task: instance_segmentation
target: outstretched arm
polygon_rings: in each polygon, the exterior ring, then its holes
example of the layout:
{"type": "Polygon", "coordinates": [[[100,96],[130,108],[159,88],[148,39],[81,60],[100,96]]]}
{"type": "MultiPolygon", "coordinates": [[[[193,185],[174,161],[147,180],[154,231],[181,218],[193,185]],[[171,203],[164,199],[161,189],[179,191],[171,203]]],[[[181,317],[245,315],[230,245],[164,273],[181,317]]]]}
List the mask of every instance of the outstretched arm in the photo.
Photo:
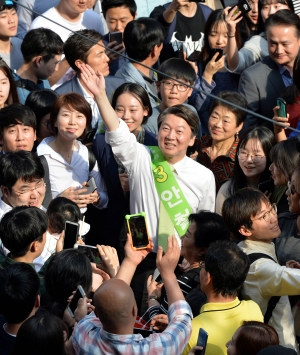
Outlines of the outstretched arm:
{"type": "Polygon", "coordinates": [[[109,132],[110,131],[114,131],[118,128],[119,124],[119,119],[111,105],[107,97],[105,89],[105,80],[103,74],[98,71],[95,73],[93,69],[89,65],[83,64],[80,67],[80,72],[81,78],[90,92],[94,95],[94,98],[97,104],[102,118],[109,132]]]}
{"type": "Polygon", "coordinates": [[[227,26],[228,33],[227,52],[227,58],[228,68],[232,71],[233,71],[238,67],[239,61],[239,56],[238,49],[235,36],[237,23],[241,21],[242,17],[240,12],[237,7],[235,7],[230,11],[230,7],[228,7],[224,9],[225,19],[227,26]],[[236,13],[234,12],[239,11],[236,13]]]}

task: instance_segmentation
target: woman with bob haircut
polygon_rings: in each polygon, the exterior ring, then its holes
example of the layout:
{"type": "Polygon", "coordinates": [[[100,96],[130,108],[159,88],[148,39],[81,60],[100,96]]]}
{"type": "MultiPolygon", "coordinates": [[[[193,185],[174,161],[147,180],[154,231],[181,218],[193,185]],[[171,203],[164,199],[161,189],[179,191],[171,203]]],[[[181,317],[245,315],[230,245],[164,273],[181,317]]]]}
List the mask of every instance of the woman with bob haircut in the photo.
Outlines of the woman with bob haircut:
{"type": "Polygon", "coordinates": [[[1,94],[0,101],[0,109],[4,107],[13,103],[19,103],[19,99],[15,82],[14,78],[13,78],[11,70],[6,63],[0,56],[0,90],[1,94]]]}
{"type": "Polygon", "coordinates": [[[86,208],[89,203],[101,209],[106,207],[108,203],[108,198],[104,181],[98,170],[98,165],[96,161],[93,167],[90,163],[88,148],[77,139],[83,136],[90,127],[92,119],[92,111],[90,106],[87,102],[81,95],[74,93],[70,93],[58,97],[51,110],[50,117],[50,122],[54,137],[45,138],[40,144],[37,149],[38,155],[44,155],[47,161],[49,168],[52,196],[54,198],[58,195],[68,198],[77,204],[82,213],[86,212],[86,208]],[[89,194],[85,194],[87,181],[94,177],[97,188],[95,191],[89,194]]]}
{"type": "Polygon", "coordinates": [[[232,338],[232,339],[227,342],[226,346],[228,355],[255,355],[261,350],[269,346],[274,345],[279,345],[279,338],[277,333],[275,329],[271,326],[267,324],[261,322],[255,321],[245,321],[242,326],[237,329],[232,338]]]}

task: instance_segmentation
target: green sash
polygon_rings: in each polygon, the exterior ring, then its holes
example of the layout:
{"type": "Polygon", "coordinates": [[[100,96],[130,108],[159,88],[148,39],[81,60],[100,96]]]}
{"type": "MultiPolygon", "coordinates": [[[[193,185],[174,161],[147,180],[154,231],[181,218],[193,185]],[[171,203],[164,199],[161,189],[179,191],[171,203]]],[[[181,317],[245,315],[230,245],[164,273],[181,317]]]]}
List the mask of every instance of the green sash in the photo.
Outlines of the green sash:
{"type": "Polygon", "coordinates": [[[185,234],[189,224],[188,219],[189,215],[193,212],[183,193],[168,163],[162,153],[159,147],[155,146],[148,147],[151,153],[152,168],[155,184],[159,198],[166,210],[174,226],[180,237],[185,234]]]}

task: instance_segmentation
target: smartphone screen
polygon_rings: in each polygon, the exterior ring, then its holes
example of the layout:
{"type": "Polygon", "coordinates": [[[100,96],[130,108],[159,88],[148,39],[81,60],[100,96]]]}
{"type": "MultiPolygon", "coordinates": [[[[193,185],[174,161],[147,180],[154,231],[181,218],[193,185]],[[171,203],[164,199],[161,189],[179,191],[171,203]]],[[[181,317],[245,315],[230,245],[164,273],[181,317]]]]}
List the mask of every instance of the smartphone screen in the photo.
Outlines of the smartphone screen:
{"type": "Polygon", "coordinates": [[[74,244],[77,242],[78,230],[78,223],[67,221],[66,220],[65,227],[64,248],[64,249],[68,249],[73,248],[74,244]]]}
{"type": "Polygon", "coordinates": [[[109,33],[109,41],[110,43],[115,41],[116,42],[118,43],[116,44],[122,44],[122,32],[111,32],[113,33],[109,33]]]}
{"type": "Polygon", "coordinates": [[[145,218],[144,216],[132,216],[127,220],[129,225],[129,231],[131,235],[133,244],[133,248],[134,247],[138,249],[147,247],[149,243],[147,230],[145,218]]]}
{"type": "Polygon", "coordinates": [[[213,58],[216,53],[219,53],[216,59],[214,60],[217,61],[223,56],[223,50],[220,48],[211,48],[210,51],[210,61],[213,58]]]}
{"type": "Polygon", "coordinates": [[[87,245],[83,245],[77,244],[76,246],[78,250],[84,254],[88,257],[89,261],[97,264],[101,264],[102,262],[102,260],[98,250],[96,247],[87,245]]]}
{"type": "Polygon", "coordinates": [[[80,286],[78,286],[76,292],[73,297],[68,307],[68,309],[71,315],[74,317],[74,313],[77,307],[78,300],[85,297],[85,293],[82,287],[80,286]]]}
{"type": "Polygon", "coordinates": [[[197,342],[197,346],[199,346],[203,347],[203,350],[197,350],[195,353],[195,355],[204,355],[205,353],[207,343],[208,335],[208,334],[204,329],[200,328],[197,342]]]}

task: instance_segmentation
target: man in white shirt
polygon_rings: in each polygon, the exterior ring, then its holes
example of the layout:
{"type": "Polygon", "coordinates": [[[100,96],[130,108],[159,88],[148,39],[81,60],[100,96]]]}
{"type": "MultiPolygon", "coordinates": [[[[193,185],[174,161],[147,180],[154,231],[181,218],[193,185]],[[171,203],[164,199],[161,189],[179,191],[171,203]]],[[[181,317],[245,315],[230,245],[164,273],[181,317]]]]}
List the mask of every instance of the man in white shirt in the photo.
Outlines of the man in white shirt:
{"type": "Polygon", "coordinates": [[[298,352],[298,347],[296,343],[295,336],[293,317],[288,297],[290,295],[299,295],[300,283],[300,270],[292,267],[298,267],[298,263],[287,262],[291,267],[279,266],[275,250],[275,246],[272,240],[278,237],[281,232],[278,224],[276,204],[271,205],[268,197],[258,190],[250,188],[244,188],[235,193],[234,195],[226,199],[223,205],[222,214],[226,224],[230,230],[238,239],[242,240],[238,245],[249,257],[251,264],[245,283],[243,292],[246,299],[251,299],[259,305],[265,317],[265,322],[274,327],[278,334],[281,345],[294,349],[298,352]],[[268,306],[268,302],[272,296],[280,296],[273,311],[268,306]],[[271,311],[271,317],[266,316],[271,311]],[[258,256],[253,254],[264,254],[258,256]]]}
{"type": "MultiPolygon", "coordinates": [[[[124,165],[129,176],[130,188],[130,213],[138,213],[145,212],[148,225],[149,234],[154,243],[154,250],[156,252],[159,240],[162,246],[167,234],[175,234],[180,242],[180,236],[184,234],[188,224],[187,219],[189,214],[204,210],[214,211],[215,205],[215,180],[211,171],[200,164],[187,157],[186,153],[188,146],[192,146],[198,131],[199,119],[191,110],[183,105],[176,105],[167,109],[158,118],[158,133],[157,137],[159,149],[158,154],[162,156],[164,166],[172,171],[168,175],[162,170],[160,165],[152,172],[152,166],[156,153],[152,157],[149,148],[137,142],[135,136],[131,134],[125,122],[119,118],[111,106],[105,92],[105,83],[103,75],[98,71],[96,75],[92,68],[85,65],[80,65],[82,80],[94,96],[107,129],[106,140],[112,147],[113,152],[124,165]],[[156,187],[155,178],[158,183],[174,178],[168,190],[158,194],[156,187]],[[184,200],[188,201],[186,207],[173,218],[171,216],[173,206],[182,204],[184,200]],[[163,211],[170,223],[166,228],[166,233],[160,232],[165,228],[159,214],[163,211]],[[169,211],[164,202],[170,203],[172,198],[172,202],[169,211]],[[158,177],[153,174],[158,170],[158,177]],[[164,212],[162,205],[166,208],[164,212]]],[[[151,273],[151,265],[147,271],[151,273]]]]}
{"type": "MultiPolygon", "coordinates": [[[[88,0],[61,0],[56,6],[51,8],[43,14],[44,17],[39,16],[31,23],[30,29],[33,29],[41,27],[48,28],[59,34],[64,43],[72,33],[84,29],[93,29],[103,34],[104,30],[101,19],[93,10],[87,10],[88,0]],[[44,18],[45,17],[57,22],[55,23],[44,18]]],[[[53,89],[72,77],[72,72],[69,68],[68,63],[64,60],[62,63],[60,70],[51,80],[51,85],[57,84],[53,89]]]]}

